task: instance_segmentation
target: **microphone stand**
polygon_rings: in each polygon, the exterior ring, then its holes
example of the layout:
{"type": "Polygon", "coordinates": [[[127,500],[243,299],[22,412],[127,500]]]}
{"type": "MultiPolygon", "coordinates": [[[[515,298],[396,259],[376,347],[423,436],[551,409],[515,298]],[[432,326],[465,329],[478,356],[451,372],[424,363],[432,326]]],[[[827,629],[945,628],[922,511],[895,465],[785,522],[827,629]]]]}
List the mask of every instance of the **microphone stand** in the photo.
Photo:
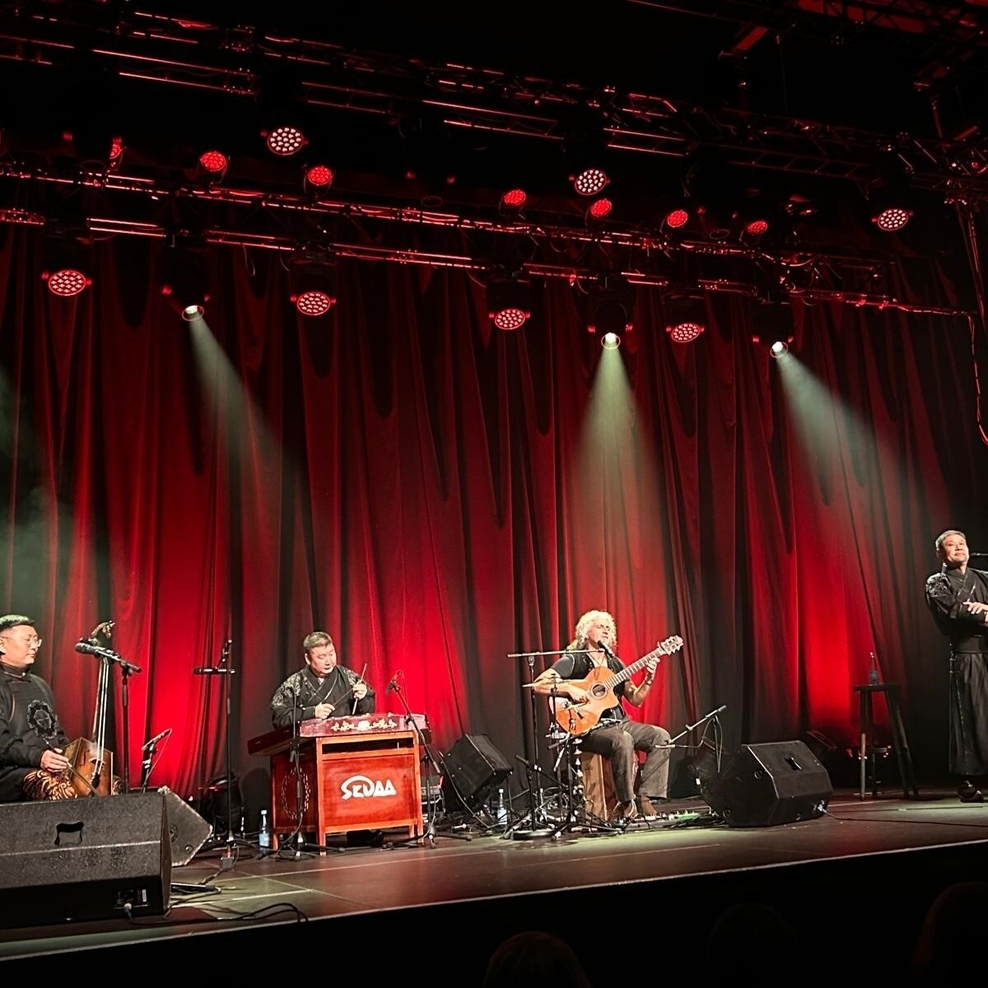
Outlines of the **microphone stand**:
{"type": "MultiPolygon", "coordinates": [[[[445,769],[439,765],[420,727],[412,714],[396,676],[388,685],[386,692],[395,692],[404,710],[406,726],[411,726],[416,734],[418,744],[428,760],[428,768],[426,774],[427,826],[421,838],[403,842],[401,846],[417,846],[423,840],[431,848],[435,848],[436,828],[436,802],[432,796],[432,774],[434,770],[439,777],[445,776],[445,769]]],[[[472,836],[468,834],[455,834],[451,832],[445,835],[455,839],[471,840],[472,836]]],[[[450,779],[450,784],[454,792],[464,805],[466,805],[450,779]]]]}
{"type": "Polygon", "coordinates": [[[227,792],[227,827],[226,848],[221,864],[224,870],[231,868],[235,862],[234,851],[235,841],[233,833],[233,793],[231,719],[231,700],[230,677],[236,673],[230,662],[230,654],[233,640],[227,640],[223,646],[219,665],[193,668],[193,675],[222,675],[224,679],[225,737],[226,778],[227,792]]]}
{"type": "MultiPolygon", "coordinates": [[[[520,829],[520,824],[526,822],[524,818],[506,832],[505,837],[511,836],[515,839],[530,839],[555,836],[555,828],[549,827],[541,804],[543,799],[536,800],[535,787],[538,778],[541,792],[541,778],[544,774],[538,764],[538,721],[536,705],[535,676],[534,668],[536,656],[560,656],[568,654],[586,654],[588,650],[562,650],[509,653],[508,658],[525,658],[529,668],[529,682],[522,685],[530,690],[530,706],[532,749],[531,761],[519,758],[526,767],[528,785],[529,807],[528,817],[529,829],[520,829]]],[[[558,695],[553,685],[552,694],[554,708],[554,698],[558,695]]]]}

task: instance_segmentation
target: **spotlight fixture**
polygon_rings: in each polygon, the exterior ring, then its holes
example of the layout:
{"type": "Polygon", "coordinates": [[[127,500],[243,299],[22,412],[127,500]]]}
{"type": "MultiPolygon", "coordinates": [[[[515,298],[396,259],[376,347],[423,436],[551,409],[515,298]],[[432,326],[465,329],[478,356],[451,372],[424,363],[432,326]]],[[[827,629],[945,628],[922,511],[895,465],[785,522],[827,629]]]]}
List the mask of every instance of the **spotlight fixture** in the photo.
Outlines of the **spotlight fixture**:
{"type": "Polygon", "coordinates": [[[336,278],[336,260],[333,254],[328,251],[302,249],[295,254],[290,263],[290,299],[300,314],[310,317],[316,317],[326,314],[337,301],[336,278]]]}
{"type": "Polygon", "coordinates": [[[600,275],[588,294],[587,329],[589,333],[598,335],[604,349],[613,349],[619,346],[624,335],[634,330],[633,314],[635,297],[634,288],[619,274],[600,275]]]}
{"type": "Polygon", "coordinates": [[[81,294],[91,283],[91,279],[78,269],[69,267],[60,269],[50,272],[43,272],[42,278],[47,284],[49,291],[56,296],[65,297],[71,297],[81,294]]]}
{"type": "Polygon", "coordinates": [[[674,295],[663,299],[662,304],[666,331],[673,342],[686,344],[694,341],[706,330],[703,299],[690,296],[674,295]]]}
{"type": "Polygon", "coordinates": [[[118,172],[124,158],[125,148],[123,137],[116,135],[111,138],[107,167],[107,173],[114,173],[118,172]]]}
{"type": "Polygon", "coordinates": [[[599,220],[604,218],[612,212],[613,208],[613,203],[611,199],[603,196],[594,200],[590,205],[587,211],[587,220],[599,220]]]}
{"type": "Polygon", "coordinates": [[[890,199],[873,209],[872,220],[881,231],[888,232],[896,232],[906,226],[913,214],[912,210],[908,208],[902,200],[896,199],[890,199]]]}
{"type": "Polygon", "coordinates": [[[335,177],[332,169],[324,164],[316,164],[306,169],[304,177],[304,187],[306,191],[313,192],[317,192],[322,191],[330,187],[335,177]]]}
{"type": "Polygon", "coordinates": [[[189,322],[203,317],[210,297],[204,260],[198,252],[187,246],[180,245],[180,239],[188,243],[187,239],[173,235],[168,246],[163,249],[159,261],[160,294],[182,319],[189,322]]]}
{"type": "Polygon", "coordinates": [[[679,206],[675,206],[667,212],[663,218],[662,222],[664,226],[670,229],[678,231],[685,227],[689,220],[689,213],[686,208],[679,206]]]}
{"type": "Polygon", "coordinates": [[[502,194],[500,202],[502,207],[508,210],[518,211],[525,207],[527,200],[527,193],[522,187],[515,187],[506,191],[502,194]]]}
{"type": "Polygon", "coordinates": [[[80,295],[93,281],[86,272],[90,269],[89,253],[84,243],[68,230],[47,239],[44,246],[45,268],[42,273],[42,280],[46,282],[49,291],[54,295],[66,298],[80,295]]]}
{"type": "Polygon", "coordinates": [[[889,149],[889,153],[882,156],[876,164],[879,178],[865,193],[869,201],[870,217],[877,227],[884,232],[896,232],[906,226],[913,214],[912,197],[907,178],[908,168],[900,157],[889,149]]]}
{"type": "Polygon", "coordinates": [[[609,177],[600,167],[592,166],[583,169],[571,178],[575,191],[580,195],[588,197],[598,195],[609,183],[609,177]]]}
{"type": "Polygon", "coordinates": [[[520,271],[507,274],[493,274],[488,276],[486,286],[488,310],[492,322],[499,330],[510,331],[520,329],[531,316],[530,297],[530,285],[528,280],[520,271]]]}
{"type": "Polygon", "coordinates": [[[777,359],[787,353],[794,339],[792,308],[789,304],[771,301],[763,301],[758,303],[753,314],[756,329],[752,337],[753,342],[766,345],[771,356],[777,359]]]}
{"type": "Polygon", "coordinates": [[[198,159],[200,172],[215,182],[222,180],[228,168],[229,160],[226,155],[216,149],[210,149],[203,152],[198,159]]]}
{"type": "Polygon", "coordinates": [[[261,132],[261,136],[265,139],[266,145],[271,153],[280,157],[287,157],[298,153],[308,142],[302,131],[297,126],[285,124],[261,132]]]}

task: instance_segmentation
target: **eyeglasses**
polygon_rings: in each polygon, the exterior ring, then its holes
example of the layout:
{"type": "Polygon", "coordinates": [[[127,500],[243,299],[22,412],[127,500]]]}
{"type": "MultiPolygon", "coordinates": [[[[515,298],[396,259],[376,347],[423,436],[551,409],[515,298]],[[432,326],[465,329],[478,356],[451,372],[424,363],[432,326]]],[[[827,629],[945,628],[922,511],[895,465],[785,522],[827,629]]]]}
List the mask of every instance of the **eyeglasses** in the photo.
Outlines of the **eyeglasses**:
{"type": "MultiPolygon", "coordinates": [[[[22,642],[30,647],[40,648],[44,640],[37,636],[33,636],[22,642]]],[[[0,641],[7,641],[11,640],[8,636],[0,636],[0,641]]]]}

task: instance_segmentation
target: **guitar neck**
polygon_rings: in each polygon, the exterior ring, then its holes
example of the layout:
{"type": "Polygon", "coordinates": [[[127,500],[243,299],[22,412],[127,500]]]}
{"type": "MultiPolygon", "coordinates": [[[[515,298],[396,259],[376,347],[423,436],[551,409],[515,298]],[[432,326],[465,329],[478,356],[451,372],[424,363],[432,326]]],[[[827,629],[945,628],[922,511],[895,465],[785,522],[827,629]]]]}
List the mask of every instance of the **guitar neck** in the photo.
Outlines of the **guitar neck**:
{"type": "Polygon", "coordinates": [[[661,653],[656,649],[627,666],[619,672],[614,674],[610,680],[611,688],[620,684],[645,667],[652,659],[659,660],[661,653]]]}

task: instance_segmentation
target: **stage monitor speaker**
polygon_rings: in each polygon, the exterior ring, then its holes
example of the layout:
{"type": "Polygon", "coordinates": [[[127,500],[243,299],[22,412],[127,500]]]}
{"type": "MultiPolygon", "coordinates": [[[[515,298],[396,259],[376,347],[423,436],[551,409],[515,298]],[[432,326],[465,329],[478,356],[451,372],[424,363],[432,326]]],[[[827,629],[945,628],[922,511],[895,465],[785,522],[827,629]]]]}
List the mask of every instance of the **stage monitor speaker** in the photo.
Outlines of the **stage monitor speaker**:
{"type": "Polygon", "coordinates": [[[167,815],[167,821],[172,867],[186,866],[212,834],[214,828],[190,806],[167,787],[160,787],[158,791],[164,796],[167,815]]]}
{"type": "Polygon", "coordinates": [[[163,915],[168,906],[171,886],[171,852],[164,795],[159,791],[46,802],[29,802],[0,805],[0,927],[48,925],[62,922],[163,915]]]}
{"type": "Polygon", "coordinates": [[[701,787],[701,793],[708,805],[732,827],[755,827],[791,823],[819,817],[825,811],[833,791],[829,776],[825,768],[802,741],[792,741],[742,745],[739,751],[729,759],[720,775],[701,787]]]}
{"type": "Polygon", "coordinates": [[[511,773],[511,766],[486,735],[463,735],[454,745],[444,760],[443,794],[447,811],[456,811],[465,808],[473,812],[481,807],[493,789],[501,784],[511,773]]]}

